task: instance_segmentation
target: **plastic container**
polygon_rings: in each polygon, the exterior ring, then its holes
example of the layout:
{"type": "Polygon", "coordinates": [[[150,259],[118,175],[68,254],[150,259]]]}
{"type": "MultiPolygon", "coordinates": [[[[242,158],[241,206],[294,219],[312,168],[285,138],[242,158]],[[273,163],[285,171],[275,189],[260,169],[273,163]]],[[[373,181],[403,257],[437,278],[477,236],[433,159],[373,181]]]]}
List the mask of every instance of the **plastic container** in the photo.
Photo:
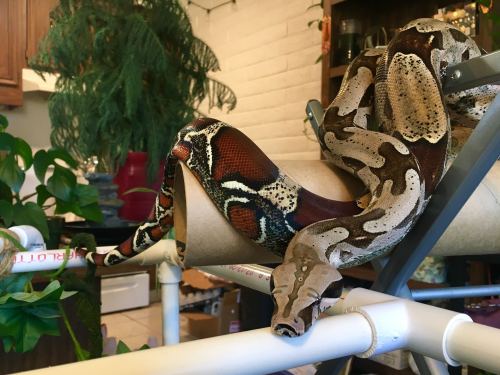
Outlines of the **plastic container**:
{"type": "Polygon", "coordinates": [[[149,188],[158,191],[161,185],[164,167],[164,162],[161,163],[155,181],[151,184],[148,183],[147,176],[147,165],[148,155],[144,152],[129,152],[125,164],[119,170],[113,182],[118,185],[118,198],[125,202],[119,211],[119,217],[126,220],[135,221],[139,222],[145,220],[149,214],[155,202],[156,193],[148,192],[135,192],[123,194],[132,188],[149,188]]]}
{"type": "Polygon", "coordinates": [[[359,20],[355,19],[346,19],[340,21],[340,27],[336,55],[336,65],[341,65],[348,64],[361,52],[361,24],[359,20]]]}

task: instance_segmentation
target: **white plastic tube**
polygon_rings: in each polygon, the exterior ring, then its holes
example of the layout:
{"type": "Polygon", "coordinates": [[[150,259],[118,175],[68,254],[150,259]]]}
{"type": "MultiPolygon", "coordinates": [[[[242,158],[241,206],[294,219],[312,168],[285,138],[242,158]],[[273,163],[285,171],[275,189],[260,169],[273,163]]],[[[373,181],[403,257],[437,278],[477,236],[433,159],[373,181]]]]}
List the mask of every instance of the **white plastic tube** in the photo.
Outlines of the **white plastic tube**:
{"type": "Polygon", "coordinates": [[[182,273],[180,267],[171,264],[164,261],[158,266],[158,279],[161,285],[162,317],[162,327],[163,345],[169,345],[178,344],[180,340],[179,311],[179,281],[180,283],[182,273]]]}
{"type": "MultiPolygon", "coordinates": [[[[64,260],[65,254],[65,250],[44,250],[46,251],[28,252],[16,252],[13,266],[11,272],[14,273],[51,270],[59,268],[64,260]]],[[[86,267],[86,261],[73,250],[70,251],[66,268],[86,267]]]]}
{"type": "Polygon", "coordinates": [[[451,357],[478,368],[484,369],[495,374],[500,374],[500,329],[496,329],[480,324],[470,322],[458,325],[454,329],[449,332],[446,344],[446,349],[451,357]]]}
{"type": "Polygon", "coordinates": [[[28,225],[20,225],[18,226],[14,226],[9,228],[9,230],[15,233],[19,237],[19,241],[23,247],[25,247],[29,251],[40,251],[46,249],[45,243],[42,235],[39,230],[32,226],[28,225]]]}
{"type": "Polygon", "coordinates": [[[447,349],[446,344],[449,339],[449,334],[459,324],[472,321],[469,316],[404,299],[400,299],[364,289],[358,288],[351,291],[342,302],[341,308],[346,312],[358,312],[364,315],[371,324],[374,335],[372,346],[361,356],[366,357],[390,351],[400,347],[407,347],[416,352],[445,362],[451,365],[458,365],[460,359],[452,357],[447,349]]]}
{"type": "Polygon", "coordinates": [[[301,337],[293,338],[276,336],[267,328],[221,336],[121,355],[60,366],[24,373],[42,375],[75,375],[104,374],[110,371],[124,375],[152,375],[161,374],[178,375],[215,374],[219,375],[250,374],[263,374],[324,360],[346,356],[366,351],[371,345],[371,331],[370,326],[361,314],[354,313],[323,319],[317,322],[308,333],[301,337]]]}
{"type": "MultiPolygon", "coordinates": [[[[13,267],[11,271],[12,273],[50,270],[59,268],[63,262],[65,254],[65,249],[48,250],[33,252],[20,252],[16,253],[13,267]]],[[[137,256],[130,259],[125,262],[131,264],[148,265],[159,264],[166,259],[170,259],[168,254],[175,252],[175,242],[172,240],[162,240],[153,246],[137,256]]],[[[70,250],[69,259],[66,268],[85,267],[87,262],[73,250],[70,250]]],[[[97,252],[104,253],[115,246],[97,247],[97,252]]]]}
{"type": "Polygon", "coordinates": [[[438,308],[396,298],[364,289],[355,289],[348,294],[342,303],[343,309],[352,312],[319,320],[305,335],[297,338],[279,337],[264,329],[223,336],[123,355],[52,368],[31,373],[57,375],[71,373],[75,375],[104,372],[110,369],[125,374],[262,374],[333,358],[357,354],[366,356],[401,348],[405,348],[453,364],[464,362],[495,373],[500,373],[500,357],[497,352],[500,342],[500,330],[471,323],[467,316],[438,308]]]}
{"type": "Polygon", "coordinates": [[[261,292],[263,293],[270,294],[270,277],[272,269],[263,266],[252,264],[246,265],[235,265],[213,266],[202,266],[196,267],[201,270],[232,281],[236,283],[261,292]]]}

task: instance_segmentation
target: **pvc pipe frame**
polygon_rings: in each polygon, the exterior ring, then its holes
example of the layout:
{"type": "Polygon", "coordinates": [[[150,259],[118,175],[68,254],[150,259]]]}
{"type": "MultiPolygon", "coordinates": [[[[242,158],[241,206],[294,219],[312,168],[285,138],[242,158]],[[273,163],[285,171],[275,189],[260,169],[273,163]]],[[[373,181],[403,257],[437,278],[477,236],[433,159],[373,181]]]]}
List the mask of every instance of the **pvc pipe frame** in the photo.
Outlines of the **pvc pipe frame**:
{"type": "MultiPolygon", "coordinates": [[[[61,249],[50,250],[23,252],[16,253],[11,273],[16,273],[38,271],[45,271],[59,268],[64,261],[66,250],[61,249]]],[[[172,258],[175,253],[175,242],[171,240],[162,240],[152,246],[146,251],[124,262],[126,264],[135,264],[143,266],[159,264],[164,261],[168,261],[173,264],[172,258]]],[[[86,267],[86,261],[73,250],[70,250],[67,263],[65,268],[71,268],[86,267]]],[[[105,253],[115,246],[97,247],[97,252],[101,253],[105,253]]]]}
{"type": "MultiPolygon", "coordinates": [[[[110,357],[32,371],[26,373],[45,375],[102,373],[112,368],[124,374],[235,374],[252,374],[267,373],[324,360],[357,354],[366,357],[403,348],[455,365],[462,362],[496,373],[500,373],[500,358],[497,351],[500,346],[500,330],[474,323],[465,315],[364,289],[353,289],[332,310],[343,315],[327,317],[318,321],[304,336],[296,338],[279,337],[271,333],[268,328],[222,336],[110,357]]],[[[265,292],[269,292],[269,272],[264,266],[211,266],[199,267],[204,270],[265,292]]],[[[178,298],[177,284],[180,277],[180,268],[162,262],[159,273],[164,285],[172,285],[161,295],[165,298],[164,305],[178,311],[178,300],[167,302],[172,297],[178,298]]],[[[176,247],[162,241],[139,258],[139,264],[155,260],[172,259],[176,247]]],[[[166,331],[165,343],[178,342],[178,315],[172,313],[164,322],[164,330],[168,331],[177,329],[170,339],[166,331]]],[[[77,264],[79,260],[76,256],[71,265],[77,264]]],[[[32,262],[45,264],[37,259],[32,262]]]]}

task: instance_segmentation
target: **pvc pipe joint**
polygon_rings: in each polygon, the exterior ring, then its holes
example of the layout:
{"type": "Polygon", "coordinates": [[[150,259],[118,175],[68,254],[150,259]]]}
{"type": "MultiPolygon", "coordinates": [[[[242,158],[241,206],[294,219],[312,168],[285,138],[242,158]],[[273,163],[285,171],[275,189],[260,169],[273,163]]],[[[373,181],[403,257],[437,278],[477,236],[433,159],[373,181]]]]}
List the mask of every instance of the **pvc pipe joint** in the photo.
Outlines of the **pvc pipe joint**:
{"type": "Polygon", "coordinates": [[[19,241],[23,247],[25,247],[29,251],[41,251],[47,249],[42,235],[39,230],[32,226],[28,225],[20,225],[18,226],[14,226],[9,228],[9,230],[15,233],[19,237],[19,241]]]}
{"type": "Polygon", "coordinates": [[[404,347],[410,348],[411,350],[442,361],[454,366],[460,365],[449,352],[447,345],[450,333],[460,324],[473,321],[469,316],[403,299],[399,299],[379,293],[362,289],[354,289],[345,297],[342,308],[346,312],[356,312],[363,315],[372,328],[372,344],[369,349],[359,356],[364,358],[398,349],[404,347]]]}
{"type": "Polygon", "coordinates": [[[408,317],[405,304],[399,300],[395,300],[376,304],[364,306],[353,306],[345,309],[345,313],[350,313],[355,312],[361,314],[366,319],[370,326],[372,331],[372,342],[370,347],[358,356],[362,358],[366,358],[408,346],[408,332],[409,330],[408,317]]]}
{"type": "Polygon", "coordinates": [[[158,279],[161,284],[177,284],[181,281],[182,275],[182,271],[180,267],[176,265],[171,264],[165,261],[163,261],[158,267],[158,279]]]}

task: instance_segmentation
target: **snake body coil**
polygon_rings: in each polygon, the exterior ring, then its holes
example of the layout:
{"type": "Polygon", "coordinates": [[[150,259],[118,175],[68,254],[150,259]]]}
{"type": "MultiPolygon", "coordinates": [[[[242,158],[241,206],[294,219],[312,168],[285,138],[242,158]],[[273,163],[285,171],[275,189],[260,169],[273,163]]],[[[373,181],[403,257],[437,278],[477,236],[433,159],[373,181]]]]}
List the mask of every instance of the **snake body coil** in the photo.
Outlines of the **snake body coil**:
{"type": "MultiPolygon", "coordinates": [[[[441,84],[446,67],[481,54],[474,42],[453,26],[433,19],[418,19],[403,27],[386,49],[366,50],[349,66],[337,96],[327,110],[318,137],[325,156],[336,165],[359,178],[365,184],[370,197],[368,204],[362,209],[354,202],[331,201],[307,191],[283,173],[242,133],[226,124],[213,119],[200,119],[182,128],[167,160],[164,180],[153,211],[132,237],[105,255],[86,253],[87,259],[99,265],[116,264],[142,251],[163,237],[173,224],[173,181],[177,161],[185,162],[213,201],[234,227],[246,236],[284,258],[283,263],[274,270],[272,277],[273,298],[276,306],[271,326],[277,334],[292,336],[303,334],[319,315],[339,298],[342,288],[341,274],[336,269],[364,263],[391,250],[411,229],[443,174],[450,155],[451,132],[450,123],[461,122],[467,130],[479,120],[498,91],[497,86],[486,86],[447,96],[443,95],[441,84]]],[[[185,244],[177,243],[181,261],[185,244]]]]}

